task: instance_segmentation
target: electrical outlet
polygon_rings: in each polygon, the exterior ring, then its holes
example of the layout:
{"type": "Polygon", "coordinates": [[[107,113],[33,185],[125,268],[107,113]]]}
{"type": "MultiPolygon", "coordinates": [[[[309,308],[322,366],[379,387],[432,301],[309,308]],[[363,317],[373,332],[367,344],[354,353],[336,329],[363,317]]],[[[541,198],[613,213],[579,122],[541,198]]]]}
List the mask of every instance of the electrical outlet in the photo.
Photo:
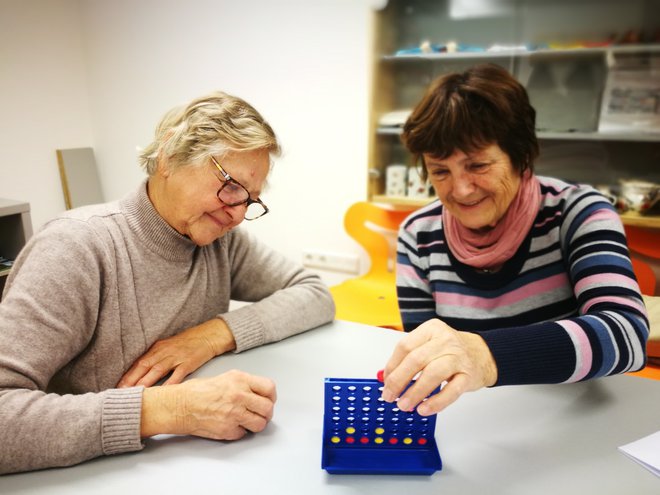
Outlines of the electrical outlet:
{"type": "Polygon", "coordinates": [[[339,272],[354,274],[359,274],[359,259],[357,255],[353,255],[318,251],[305,251],[303,254],[303,265],[307,267],[339,272]]]}

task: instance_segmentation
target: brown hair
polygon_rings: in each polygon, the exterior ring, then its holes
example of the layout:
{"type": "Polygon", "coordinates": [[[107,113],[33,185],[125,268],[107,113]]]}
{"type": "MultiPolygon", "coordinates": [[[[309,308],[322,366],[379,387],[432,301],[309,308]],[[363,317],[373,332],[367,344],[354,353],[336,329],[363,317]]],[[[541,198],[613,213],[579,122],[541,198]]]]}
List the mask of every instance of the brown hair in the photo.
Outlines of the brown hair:
{"type": "MultiPolygon", "coordinates": [[[[483,64],[474,66],[462,73],[450,73],[439,78],[433,82],[404,125],[402,139],[409,151],[415,155],[415,163],[423,160],[422,153],[430,154],[439,158],[446,158],[458,150],[468,153],[481,149],[495,143],[508,155],[514,168],[522,174],[527,169],[533,170],[533,162],[540,152],[535,131],[536,112],[530,103],[526,89],[506,70],[494,64],[483,64]]],[[[426,178],[425,167],[423,173],[426,178]]]]}

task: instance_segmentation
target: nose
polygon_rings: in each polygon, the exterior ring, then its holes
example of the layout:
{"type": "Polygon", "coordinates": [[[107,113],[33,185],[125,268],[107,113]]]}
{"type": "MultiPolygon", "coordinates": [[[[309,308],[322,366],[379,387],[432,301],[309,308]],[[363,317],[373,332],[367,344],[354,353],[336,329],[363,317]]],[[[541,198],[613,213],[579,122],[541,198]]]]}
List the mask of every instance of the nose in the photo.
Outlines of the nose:
{"type": "Polygon", "coordinates": [[[464,199],[470,197],[476,189],[474,184],[472,178],[469,173],[462,172],[453,176],[452,177],[452,194],[455,199],[464,199]]]}
{"type": "Polygon", "coordinates": [[[240,204],[232,206],[223,205],[223,210],[231,217],[234,222],[241,222],[244,218],[247,211],[246,204],[240,204]]]}

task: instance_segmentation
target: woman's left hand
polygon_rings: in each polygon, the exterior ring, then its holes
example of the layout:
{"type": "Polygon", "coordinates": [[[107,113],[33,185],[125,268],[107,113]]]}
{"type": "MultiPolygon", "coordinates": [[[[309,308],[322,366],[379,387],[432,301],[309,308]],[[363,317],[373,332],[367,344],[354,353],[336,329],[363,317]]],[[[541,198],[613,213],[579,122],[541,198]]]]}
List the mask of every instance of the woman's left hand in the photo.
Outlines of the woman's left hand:
{"type": "Polygon", "coordinates": [[[181,383],[185,377],[216,356],[235,349],[235,342],[232,334],[224,321],[216,318],[186,330],[171,337],[155,342],[148,351],[137,360],[118,382],[117,388],[129,387],[139,385],[150,387],[170,373],[172,374],[164,383],[164,385],[181,383]]]}
{"type": "Polygon", "coordinates": [[[497,368],[491,353],[485,342],[479,335],[461,331],[457,331],[437,318],[424,323],[400,340],[384,370],[384,384],[382,396],[388,403],[398,399],[398,408],[409,412],[417,407],[417,412],[422,415],[429,415],[437,413],[452,403],[466,391],[472,391],[495,384],[497,377],[497,368]],[[422,402],[430,393],[446,382],[441,391],[422,402]],[[414,384],[403,393],[404,389],[419,372],[419,375],[414,384]]]}

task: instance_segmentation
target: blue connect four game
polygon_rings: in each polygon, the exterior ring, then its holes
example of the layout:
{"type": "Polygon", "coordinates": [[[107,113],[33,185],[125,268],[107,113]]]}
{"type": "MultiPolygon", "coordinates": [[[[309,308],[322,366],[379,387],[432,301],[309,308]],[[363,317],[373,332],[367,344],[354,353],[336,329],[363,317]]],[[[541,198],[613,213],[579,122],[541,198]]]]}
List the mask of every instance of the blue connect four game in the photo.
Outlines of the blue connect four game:
{"type": "Polygon", "coordinates": [[[430,475],[441,469],[442,465],[434,434],[436,422],[436,415],[424,417],[415,412],[400,411],[395,404],[386,402],[381,398],[382,384],[379,380],[371,379],[325,378],[325,387],[322,468],[332,474],[391,474],[430,475]]]}

